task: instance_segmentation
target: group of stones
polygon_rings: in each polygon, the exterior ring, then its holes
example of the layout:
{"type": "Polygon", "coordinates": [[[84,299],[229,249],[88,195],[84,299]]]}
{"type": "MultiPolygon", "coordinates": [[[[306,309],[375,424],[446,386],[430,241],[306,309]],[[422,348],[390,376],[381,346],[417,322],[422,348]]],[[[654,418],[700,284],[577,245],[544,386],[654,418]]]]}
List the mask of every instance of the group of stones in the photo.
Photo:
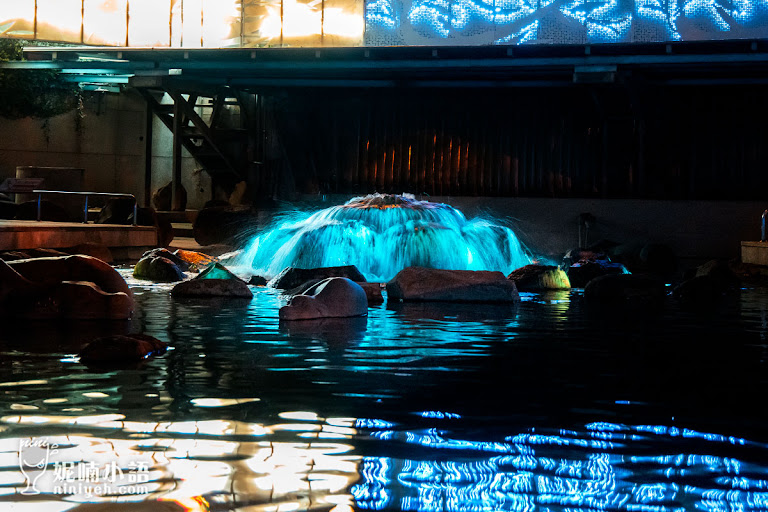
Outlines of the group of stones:
{"type": "MultiPolygon", "coordinates": [[[[310,269],[288,268],[268,282],[269,286],[281,290],[290,300],[279,312],[280,320],[289,321],[367,316],[369,305],[383,302],[382,289],[386,288],[389,301],[513,303],[519,301],[519,292],[583,287],[586,301],[617,304],[660,305],[667,296],[665,281],[652,273],[631,274],[623,264],[613,262],[606,253],[594,250],[577,250],[566,255],[563,267],[532,264],[521,268],[506,276],[502,272],[433,269],[418,267],[405,268],[387,283],[371,283],[353,266],[310,269]]],[[[60,251],[46,249],[0,253],[0,313],[19,319],[98,319],[125,320],[132,316],[134,308],[132,292],[120,274],[109,264],[111,257],[104,247],[84,245],[60,251]]],[[[146,253],[133,269],[135,278],[177,283],[171,291],[173,296],[253,298],[250,285],[267,285],[267,280],[256,275],[247,283],[228,270],[216,258],[192,251],[155,249],[146,253]],[[185,273],[196,274],[189,279],[185,273]]],[[[714,261],[691,271],[673,293],[683,306],[711,305],[738,282],[727,263],[714,261]]],[[[81,358],[86,361],[109,362],[142,359],[164,351],[167,345],[151,337],[137,334],[97,339],[82,351],[81,358]]]]}
{"type": "Polygon", "coordinates": [[[253,295],[247,283],[231,272],[214,258],[202,253],[180,249],[173,252],[163,248],[159,248],[145,253],[135,266],[133,273],[134,277],[157,282],[179,282],[172,288],[171,295],[179,297],[233,297],[250,299],[253,295]],[[189,280],[184,273],[197,274],[189,280]]]}
{"type": "MultiPolygon", "coordinates": [[[[112,257],[108,248],[94,244],[85,244],[63,250],[37,249],[0,253],[0,315],[22,321],[49,320],[102,320],[123,321],[131,318],[135,307],[132,291],[121,275],[110,264],[112,257]]],[[[146,253],[143,265],[149,265],[153,259],[171,258],[187,271],[199,271],[197,276],[177,285],[173,295],[186,296],[226,295],[251,298],[252,294],[248,286],[209,256],[191,251],[178,251],[172,254],[163,248],[146,253]]],[[[93,363],[124,363],[142,359],[165,352],[167,345],[157,339],[141,334],[107,336],[94,340],[80,352],[81,361],[93,363]]]]}
{"type": "Polygon", "coordinates": [[[381,301],[381,289],[386,288],[389,301],[450,302],[519,302],[519,292],[533,292],[584,287],[584,298],[589,303],[596,304],[637,307],[644,310],[662,307],[670,294],[685,309],[710,309],[724,296],[737,287],[739,280],[729,264],[722,261],[712,261],[688,271],[670,293],[666,283],[674,281],[677,270],[677,259],[672,249],[660,244],[647,244],[632,252],[604,242],[603,246],[568,251],[561,266],[533,264],[522,267],[505,277],[501,272],[432,269],[415,267],[405,268],[387,283],[367,283],[361,273],[353,266],[312,269],[287,269],[268,284],[284,290],[291,300],[280,312],[280,319],[293,320],[366,315],[367,303],[381,301]],[[623,256],[628,265],[612,259],[623,256]]]}

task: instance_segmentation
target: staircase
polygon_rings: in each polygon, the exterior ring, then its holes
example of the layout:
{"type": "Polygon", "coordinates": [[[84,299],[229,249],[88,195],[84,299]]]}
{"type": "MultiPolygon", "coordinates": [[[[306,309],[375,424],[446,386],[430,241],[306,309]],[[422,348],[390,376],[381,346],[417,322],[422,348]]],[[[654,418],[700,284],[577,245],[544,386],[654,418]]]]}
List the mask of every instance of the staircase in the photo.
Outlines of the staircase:
{"type": "Polygon", "coordinates": [[[221,114],[225,106],[239,104],[228,99],[225,91],[210,96],[200,96],[195,94],[183,94],[179,91],[156,88],[138,88],[151,110],[172,133],[178,130],[178,136],[182,145],[211,177],[214,182],[224,182],[235,183],[245,179],[235,163],[238,159],[237,152],[231,148],[241,148],[247,139],[248,130],[239,128],[220,127],[221,114]],[[207,123],[196,109],[209,108],[213,109],[207,123]],[[162,102],[167,92],[173,103],[162,102]],[[205,101],[197,103],[201,97],[205,101]]]}

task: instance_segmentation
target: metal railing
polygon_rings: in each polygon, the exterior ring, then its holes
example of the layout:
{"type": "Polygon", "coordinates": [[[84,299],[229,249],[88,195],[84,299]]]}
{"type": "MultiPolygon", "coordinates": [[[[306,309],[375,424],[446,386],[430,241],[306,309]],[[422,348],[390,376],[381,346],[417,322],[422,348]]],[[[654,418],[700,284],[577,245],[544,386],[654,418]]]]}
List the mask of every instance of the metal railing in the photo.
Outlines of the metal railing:
{"type": "Polygon", "coordinates": [[[44,190],[33,190],[33,194],[37,194],[37,221],[41,221],[41,203],[43,194],[60,195],[67,195],[84,196],[84,204],[83,211],[84,215],[83,219],[83,223],[88,223],[88,200],[90,196],[103,197],[121,197],[133,199],[133,226],[137,226],[137,209],[138,209],[136,197],[132,194],[120,193],[83,192],[44,190]]]}

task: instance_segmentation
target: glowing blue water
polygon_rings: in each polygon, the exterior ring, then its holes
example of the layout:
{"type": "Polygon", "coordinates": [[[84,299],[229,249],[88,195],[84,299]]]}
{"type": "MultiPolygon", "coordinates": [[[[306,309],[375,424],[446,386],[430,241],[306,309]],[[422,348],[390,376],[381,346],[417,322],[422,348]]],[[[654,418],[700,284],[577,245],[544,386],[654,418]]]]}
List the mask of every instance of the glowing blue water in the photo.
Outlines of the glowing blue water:
{"type": "Polygon", "coordinates": [[[466,270],[498,270],[506,274],[531,262],[531,257],[511,229],[484,218],[467,219],[460,211],[446,204],[417,200],[411,196],[375,195],[351,199],[345,204],[313,212],[295,212],[283,217],[253,240],[245,252],[242,262],[251,265],[256,273],[272,277],[288,266],[307,268],[347,265],[354,265],[370,280],[387,281],[404,268],[411,266],[466,270]]]}

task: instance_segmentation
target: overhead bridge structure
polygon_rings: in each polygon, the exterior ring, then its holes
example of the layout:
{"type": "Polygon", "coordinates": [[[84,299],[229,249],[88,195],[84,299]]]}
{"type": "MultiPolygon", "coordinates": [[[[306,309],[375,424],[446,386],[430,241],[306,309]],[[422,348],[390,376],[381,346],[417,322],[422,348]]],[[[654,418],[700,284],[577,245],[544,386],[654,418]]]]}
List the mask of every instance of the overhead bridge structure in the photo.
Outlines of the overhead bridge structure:
{"type": "MultiPolygon", "coordinates": [[[[751,40],[633,44],[403,47],[163,49],[99,47],[26,47],[23,62],[0,63],[0,68],[55,69],[86,89],[104,92],[133,88],[145,98],[148,106],[146,150],[147,173],[151,172],[152,116],[157,116],[174,135],[174,181],[181,180],[181,148],[186,148],[219,187],[227,190],[243,179],[269,193],[286,167],[318,166],[322,193],[343,182],[368,182],[367,189],[395,188],[411,182],[427,193],[454,193],[463,186],[461,158],[473,148],[466,142],[477,134],[460,126],[476,123],[471,112],[421,128],[435,131],[430,151],[421,141],[407,141],[412,127],[426,116],[409,117],[408,111],[426,103],[434,104],[437,118],[446,119],[464,103],[482,102],[484,98],[519,98],[529,94],[546,94],[553,97],[579,95],[588,98],[597,112],[602,112],[603,143],[619,132],[627,119],[643,119],[656,90],[692,87],[759,87],[768,83],[768,40],[751,40]],[[300,147],[290,138],[301,138],[304,119],[352,141],[346,145],[324,137],[317,128],[320,150],[308,143],[300,147]],[[383,98],[412,106],[382,115],[383,127],[378,125],[373,105],[383,98]],[[330,108],[315,119],[302,106],[306,101],[330,108]],[[415,173],[417,153],[438,177],[415,173]],[[343,115],[346,108],[364,113],[357,117],[343,115]],[[316,156],[321,152],[332,159],[326,164],[316,156]]],[[[474,194],[493,193],[488,187],[494,180],[502,189],[522,186],[518,178],[486,177],[476,183],[474,194]]],[[[502,141],[493,141],[499,151],[498,163],[504,168],[503,156],[515,152],[502,141]]],[[[611,167],[610,154],[599,165],[611,167]]],[[[566,156],[561,156],[561,168],[567,165],[566,156]]]]}

